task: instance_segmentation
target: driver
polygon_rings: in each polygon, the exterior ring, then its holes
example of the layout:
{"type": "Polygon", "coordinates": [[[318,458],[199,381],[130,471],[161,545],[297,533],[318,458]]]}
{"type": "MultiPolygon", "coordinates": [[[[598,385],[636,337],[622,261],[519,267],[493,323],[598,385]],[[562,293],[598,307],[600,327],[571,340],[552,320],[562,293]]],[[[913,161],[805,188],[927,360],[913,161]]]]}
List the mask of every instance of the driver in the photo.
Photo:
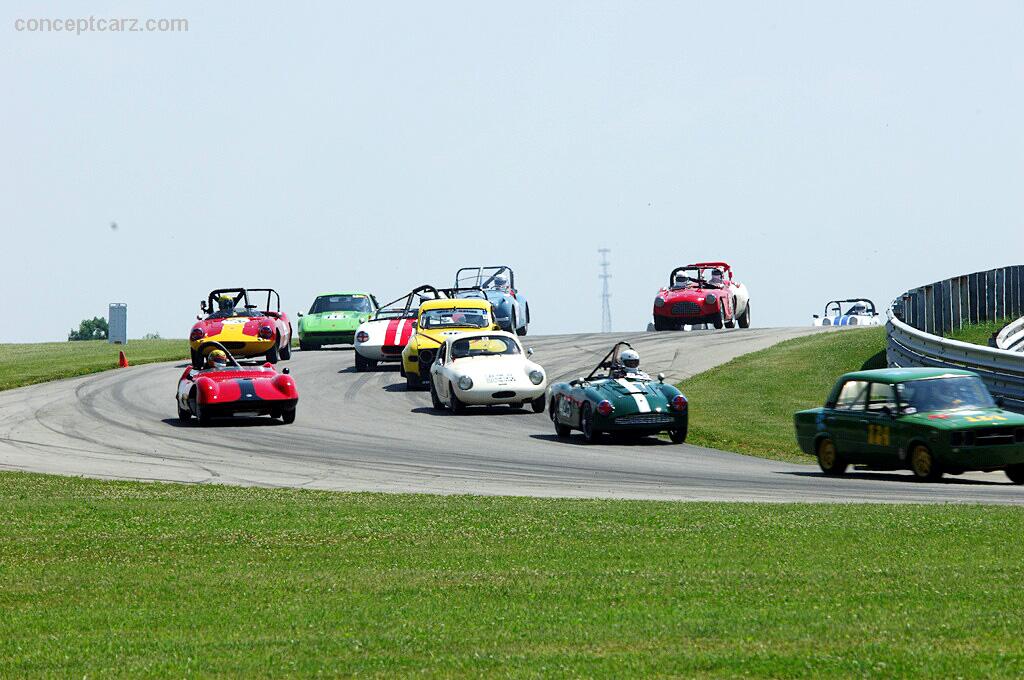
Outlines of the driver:
{"type": "Polygon", "coordinates": [[[722,270],[716,268],[712,270],[711,276],[709,282],[711,285],[720,286],[724,283],[723,274],[722,270]]]}
{"type": "Polygon", "coordinates": [[[223,295],[217,298],[218,311],[217,314],[223,316],[231,316],[234,311],[235,305],[234,300],[229,296],[223,295]]]}
{"type": "Polygon", "coordinates": [[[506,291],[508,290],[508,280],[504,275],[499,274],[494,277],[492,281],[492,288],[497,290],[506,291]]]}
{"type": "Polygon", "coordinates": [[[687,277],[684,272],[680,272],[676,274],[674,282],[674,287],[679,288],[685,287],[687,282],[687,277]]]}
{"type": "Polygon", "coordinates": [[[640,356],[634,349],[624,349],[619,355],[611,370],[612,376],[614,379],[629,377],[640,379],[646,378],[646,374],[639,370],[640,362],[640,356]]]}
{"type": "Polygon", "coordinates": [[[207,368],[214,369],[219,369],[224,368],[228,365],[228,361],[226,353],[223,350],[215,349],[207,354],[206,358],[207,368]]]}

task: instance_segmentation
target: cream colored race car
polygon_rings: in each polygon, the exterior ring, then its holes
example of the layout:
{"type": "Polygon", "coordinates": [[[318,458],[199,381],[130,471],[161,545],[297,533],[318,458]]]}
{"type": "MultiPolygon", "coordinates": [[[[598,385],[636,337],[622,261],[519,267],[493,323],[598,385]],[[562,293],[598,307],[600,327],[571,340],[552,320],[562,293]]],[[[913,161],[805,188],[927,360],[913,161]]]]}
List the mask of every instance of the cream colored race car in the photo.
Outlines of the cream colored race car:
{"type": "Polygon", "coordinates": [[[515,335],[504,331],[463,332],[448,337],[438,350],[430,371],[430,389],[432,405],[437,411],[447,407],[452,413],[462,412],[466,406],[507,404],[513,407],[529,406],[537,413],[545,411],[547,378],[544,368],[529,359],[533,349],[524,349],[515,335]]]}

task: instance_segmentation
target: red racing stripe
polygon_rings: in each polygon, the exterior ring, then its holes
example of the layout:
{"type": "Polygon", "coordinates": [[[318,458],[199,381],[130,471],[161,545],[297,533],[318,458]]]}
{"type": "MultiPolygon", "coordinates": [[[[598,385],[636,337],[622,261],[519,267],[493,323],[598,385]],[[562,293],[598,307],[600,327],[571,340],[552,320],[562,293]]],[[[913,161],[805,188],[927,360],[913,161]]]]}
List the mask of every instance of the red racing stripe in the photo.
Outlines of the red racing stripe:
{"type": "Polygon", "coordinates": [[[399,324],[402,320],[398,319],[391,319],[388,323],[383,344],[384,346],[395,345],[395,339],[399,324]]]}
{"type": "Polygon", "coordinates": [[[408,342],[413,330],[413,320],[408,319],[402,321],[403,325],[399,344],[404,347],[408,342]]]}

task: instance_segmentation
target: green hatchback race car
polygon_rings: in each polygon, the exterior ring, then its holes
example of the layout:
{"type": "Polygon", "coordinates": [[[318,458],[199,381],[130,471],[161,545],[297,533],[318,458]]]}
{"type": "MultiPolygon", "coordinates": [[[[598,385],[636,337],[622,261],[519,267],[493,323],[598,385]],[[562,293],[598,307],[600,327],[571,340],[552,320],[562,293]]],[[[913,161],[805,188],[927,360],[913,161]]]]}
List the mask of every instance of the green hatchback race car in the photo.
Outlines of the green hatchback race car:
{"type": "Polygon", "coordinates": [[[936,482],[944,473],[958,474],[968,471],[1004,471],[1014,484],[1024,484],[1024,415],[1001,409],[1001,403],[993,398],[978,375],[970,371],[938,368],[891,368],[848,373],[839,378],[823,407],[797,412],[794,416],[797,442],[804,453],[816,456],[822,471],[828,475],[841,475],[852,464],[874,469],[910,469],[917,479],[936,482]]]}
{"type": "Polygon", "coordinates": [[[374,296],[364,292],[344,292],[319,295],[314,301],[307,314],[299,313],[298,336],[301,350],[318,350],[324,345],[339,344],[353,344],[356,328],[378,310],[379,306],[374,296]]]}

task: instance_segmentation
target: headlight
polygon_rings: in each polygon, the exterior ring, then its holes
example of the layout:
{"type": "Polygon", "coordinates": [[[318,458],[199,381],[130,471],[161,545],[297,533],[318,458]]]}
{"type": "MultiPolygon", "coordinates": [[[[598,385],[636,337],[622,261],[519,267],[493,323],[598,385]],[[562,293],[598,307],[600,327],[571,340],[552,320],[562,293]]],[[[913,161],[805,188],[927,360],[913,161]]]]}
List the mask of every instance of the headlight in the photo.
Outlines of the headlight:
{"type": "Polygon", "coordinates": [[[544,374],[539,370],[534,370],[529,373],[529,379],[534,385],[538,385],[542,383],[544,379],[544,374]]]}
{"type": "Polygon", "coordinates": [[[363,331],[359,331],[355,337],[356,341],[360,343],[364,343],[369,340],[369,336],[367,332],[363,331]]]}
{"type": "Polygon", "coordinates": [[[192,329],[190,336],[191,341],[196,341],[204,337],[205,333],[203,329],[199,327],[192,329]]]}
{"type": "Polygon", "coordinates": [[[467,375],[463,375],[458,380],[458,385],[460,389],[465,390],[470,390],[473,386],[473,380],[467,375]]]}
{"type": "Polygon", "coordinates": [[[716,297],[712,294],[708,293],[710,294],[707,294],[704,300],[704,304],[707,305],[714,305],[716,301],[716,297]]]}
{"type": "Polygon", "coordinates": [[[658,308],[663,307],[665,303],[665,300],[661,297],[659,296],[655,298],[654,302],[654,306],[658,308]]]}

